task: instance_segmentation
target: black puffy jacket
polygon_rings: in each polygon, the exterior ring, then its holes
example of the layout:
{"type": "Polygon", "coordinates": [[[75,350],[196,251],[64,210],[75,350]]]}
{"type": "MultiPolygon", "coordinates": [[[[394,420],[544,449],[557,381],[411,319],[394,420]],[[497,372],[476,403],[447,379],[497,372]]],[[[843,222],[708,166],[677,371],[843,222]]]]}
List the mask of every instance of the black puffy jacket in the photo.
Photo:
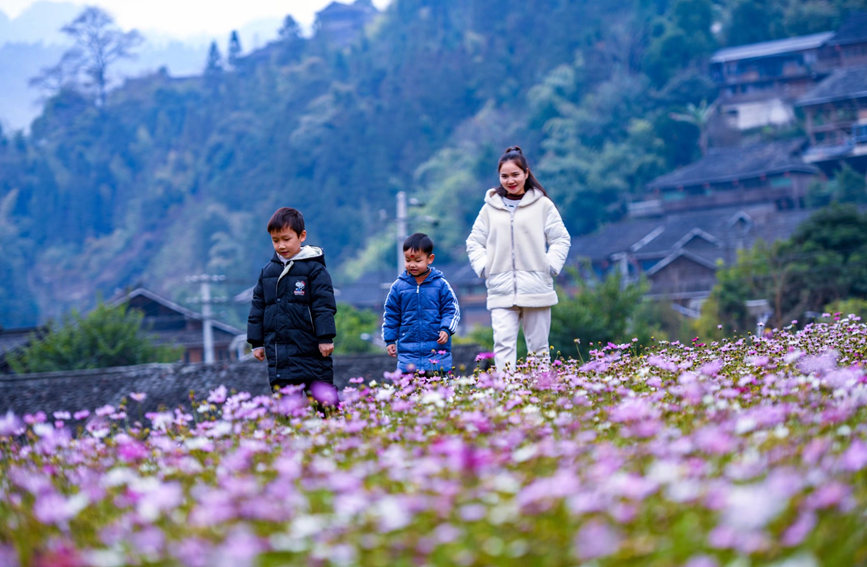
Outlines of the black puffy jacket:
{"type": "Polygon", "coordinates": [[[336,335],[335,320],[336,307],[332,283],[320,248],[304,245],[285,267],[277,254],[262,268],[254,293],[248,319],[247,340],[253,348],[264,346],[268,365],[269,381],[272,386],[320,381],[333,383],[332,357],[322,357],[318,344],[331,343],[336,335]]]}

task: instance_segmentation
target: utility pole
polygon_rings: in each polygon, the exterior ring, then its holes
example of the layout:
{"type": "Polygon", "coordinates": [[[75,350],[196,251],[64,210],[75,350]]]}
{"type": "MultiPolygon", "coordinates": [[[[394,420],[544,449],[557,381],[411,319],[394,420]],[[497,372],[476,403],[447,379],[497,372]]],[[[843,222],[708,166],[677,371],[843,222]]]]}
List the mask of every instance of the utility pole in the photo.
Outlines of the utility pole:
{"type": "Polygon", "coordinates": [[[400,190],[397,194],[397,208],[396,212],[397,230],[397,274],[399,275],[403,272],[405,262],[403,248],[403,243],[407,237],[407,201],[406,192],[400,190]]]}
{"type": "Polygon", "coordinates": [[[212,321],[212,305],[215,301],[211,296],[211,283],[225,280],[225,276],[221,275],[212,275],[203,274],[187,278],[188,282],[200,282],[200,296],[199,301],[202,305],[203,358],[204,364],[211,364],[215,363],[212,321]]]}

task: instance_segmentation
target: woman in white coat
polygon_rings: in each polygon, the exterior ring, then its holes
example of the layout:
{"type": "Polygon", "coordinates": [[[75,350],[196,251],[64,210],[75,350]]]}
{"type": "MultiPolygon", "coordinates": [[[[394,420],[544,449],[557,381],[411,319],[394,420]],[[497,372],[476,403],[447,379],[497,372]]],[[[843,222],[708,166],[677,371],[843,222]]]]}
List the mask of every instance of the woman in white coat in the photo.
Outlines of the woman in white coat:
{"type": "Polygon", "coordinates": [[[558,302],[552,279],[563,269],[571,240],[559,213],[545,190],[531,172],[520,147],[512,146],[505,151],[498,163],[500,186],[487,190],[484,203],[474,223],[466,244],[470,262],[477,275],[485,280],[487,291],[487,308],[491,313],[496,368],[500,371],[515,370],[519,325],[523,328],[529,356],[547,363],[550,357],[548,340],[551,320],[551,307],[558,302]]]}

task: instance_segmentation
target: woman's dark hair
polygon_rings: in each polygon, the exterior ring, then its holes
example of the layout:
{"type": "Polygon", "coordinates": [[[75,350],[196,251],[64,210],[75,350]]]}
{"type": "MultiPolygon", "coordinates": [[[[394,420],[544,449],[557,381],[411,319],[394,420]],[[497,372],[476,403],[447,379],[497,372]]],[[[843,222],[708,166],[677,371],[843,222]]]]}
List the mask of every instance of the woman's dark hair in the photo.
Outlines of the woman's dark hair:
{"type": "Polygon", "coordinates": [[[287,227],[291,228],[299,237],[305,229],[305,224],[303,216],[297,209],[286,207],[281,207],[274,212],[267,225],[267,229],[269,233],[279,232],[287,227]]]}
{"type": "MultiPolygon", "coordinates": [[[[515,163],[521,170],[528,174],[525,184],[525,190],[535,189],[540,191],[543,195],[548,196],[547,192],[541,184],[535,177],[529,167],[526,159],[520,147],[518,146],[511,146],[504,151],[503,155],[499,158],[497,170],[499,172],[503,164],[510,161],[515,163]]],[[[507,191],[500,184],[496,189],[497,193],[501,196],[506,195],[507,191]]]]}

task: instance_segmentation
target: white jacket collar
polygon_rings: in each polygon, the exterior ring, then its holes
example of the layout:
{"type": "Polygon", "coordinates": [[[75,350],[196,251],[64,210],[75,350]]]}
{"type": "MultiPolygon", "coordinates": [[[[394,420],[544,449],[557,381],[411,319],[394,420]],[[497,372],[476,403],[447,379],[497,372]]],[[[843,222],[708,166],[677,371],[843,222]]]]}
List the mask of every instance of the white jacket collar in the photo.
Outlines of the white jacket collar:
{"type": "Polygon", "coordinates": [[[298,253],[290,258],[283,258],[284,262],[293,261],[304,260],[317,257],[323,255],[321,248],[315,246],[305,245],[300,248],[298,253]]]}
{"type": "MultiPolygon", "coordinates": [[[[485,202],[495,208],[499,209],[506,210],[506,206],[503,204],[502,197],[497,194],[497,188],[491,188],[486,193],[485,202]]],[[[539,191],[533,189],[526,191],[521,201],[517,201],[519,207],[524,207],[529,205],[542,198],[543,194],[539,191]]]]}

